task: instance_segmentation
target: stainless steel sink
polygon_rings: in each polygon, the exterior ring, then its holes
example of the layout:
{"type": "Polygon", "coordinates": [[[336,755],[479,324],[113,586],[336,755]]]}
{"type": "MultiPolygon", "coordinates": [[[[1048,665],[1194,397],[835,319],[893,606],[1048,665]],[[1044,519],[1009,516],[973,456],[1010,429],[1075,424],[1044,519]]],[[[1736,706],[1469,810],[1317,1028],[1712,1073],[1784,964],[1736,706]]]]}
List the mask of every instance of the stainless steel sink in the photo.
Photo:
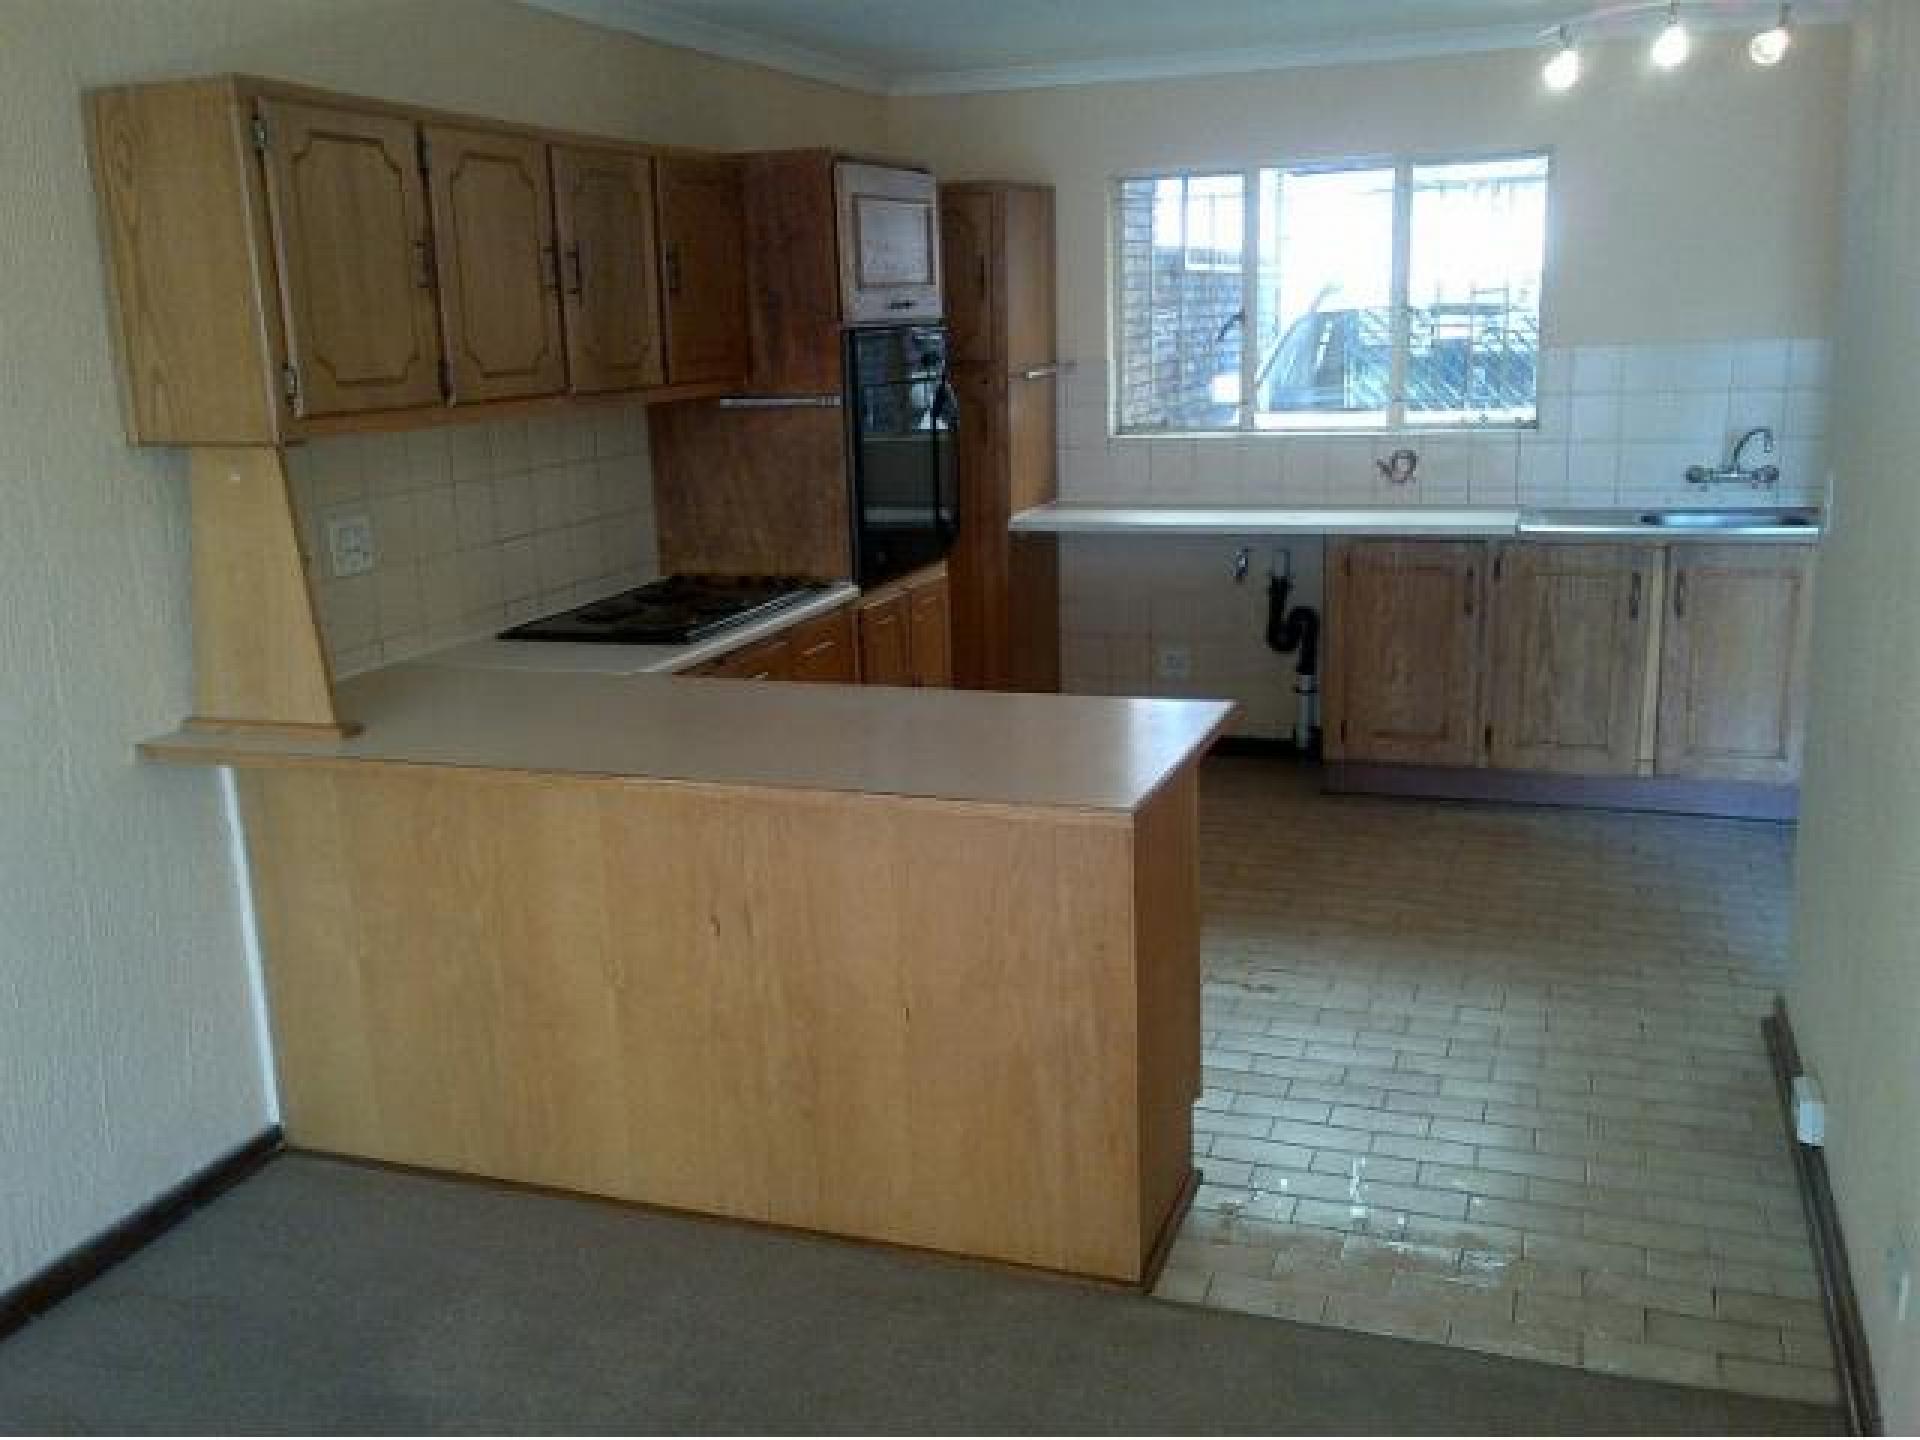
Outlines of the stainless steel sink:
{"type": "Polygon", "coordinates": [[[1655,532],[1706,537],[1809,540],[1820,535],[1824,521],[1820,509],[1810,507],[1640,510],[1534,510],[1521,513],[1516,529],[1522,535],[1625,538],[1655,532]]]}
{"type": "Polygon", "coordinates": [[[1820,521],[1813,512],[1752,509],[1738,510],[1673,510],[1642,512],[1637,519],[1641,525],[1665,529],[1750,532],[1758,530],[1797,529],[1816,529],[1820,521]]]}

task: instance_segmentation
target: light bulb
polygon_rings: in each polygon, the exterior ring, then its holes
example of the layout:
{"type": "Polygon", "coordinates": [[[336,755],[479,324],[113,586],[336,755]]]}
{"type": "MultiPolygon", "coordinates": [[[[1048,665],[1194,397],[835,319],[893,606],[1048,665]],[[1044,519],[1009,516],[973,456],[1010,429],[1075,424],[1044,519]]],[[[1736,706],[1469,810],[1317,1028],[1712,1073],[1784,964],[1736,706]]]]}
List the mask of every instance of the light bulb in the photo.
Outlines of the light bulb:
{"type": "Polygon", "coordinates": [[[1686,62],[1690,49],[1690,37],[1685,27],[1676,16],[1666,26],[1652,44],[1649,54],[1653,64],[1660,69],[1674,69],[1686,62]]]}
{"type": "Polygon", "coordinates": [[[1776,25],[1770,29],[1756,34],[1749,43],[1749,56],[1755,64],[1765,67],[1777,65],[1784,57],[1791,43],[1790,5],[1783,5],[1776,25]]]}
{"type": "Polygon", "coordinates": [[[1582,68],[1581,58],[1564,28],[1560,33],[1561,47],[1549,60],[1543,68],[1543,80],[1548,89],[1555,92],[1564,92],[1572,88],[1579,80],[1582,68]]]}

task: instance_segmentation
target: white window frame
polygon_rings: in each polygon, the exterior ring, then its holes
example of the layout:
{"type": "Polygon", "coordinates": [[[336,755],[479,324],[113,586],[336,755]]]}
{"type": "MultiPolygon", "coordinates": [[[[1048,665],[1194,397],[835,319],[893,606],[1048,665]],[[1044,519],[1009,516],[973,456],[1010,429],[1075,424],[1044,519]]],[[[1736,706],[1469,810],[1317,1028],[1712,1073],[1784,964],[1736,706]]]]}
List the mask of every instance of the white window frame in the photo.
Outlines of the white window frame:
{"type": "Polygon", "coordinates": [[[1543,225],[1539,335],[1545,336],[1555,155],[1551,146],[1489,152],[1347,158],[1333,161],[1261,162],[1248,165],[1192,166],[1125,172],[1109,182],[1107,227],[1109,434],[1119,439],[1243,434],[1275,437],[1423,433],[1465,434],[1529,431],[1539,429],[1539,353],[1532,419],[1407,423],[1405,390],[1412,315],[1410,299],[1413,175],[1416,168],[1538,159],[1546,164],[1547,210],[1543,225]],[[1252,397],[1261,353],[1254,341],[1260,270],[1260,176],[1267,169],[1297,174],[1390,169],[1394,172],[1393,229],[1389,305],[1393,318],[1389,399],[1384,422],[1344,425],[1332,423],[1260,428],[1252,404],[1243,402],[1238,425],[1179,430],[1123,427],[1120,386],[1124,299],[1117,226],[1123,184],[1131,182],[1240,174],[1243,207],[1241,396],[1252,397]]]}

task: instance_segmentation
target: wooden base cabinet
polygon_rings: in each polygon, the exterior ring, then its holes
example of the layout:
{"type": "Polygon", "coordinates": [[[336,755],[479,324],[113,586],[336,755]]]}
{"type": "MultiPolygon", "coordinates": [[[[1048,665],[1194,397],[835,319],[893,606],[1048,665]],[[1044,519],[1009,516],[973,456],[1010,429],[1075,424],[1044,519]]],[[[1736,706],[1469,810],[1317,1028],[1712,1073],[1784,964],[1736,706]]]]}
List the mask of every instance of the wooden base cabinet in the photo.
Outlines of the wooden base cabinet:
{"type": "Polygon", "coordinates": [[[1659,773],[1705,779],[1786,783],[1798,779],[1803,741],[1812,602],[1813,549],[1807,546],[1745,546],[1729,544],[1677,547],[1673,550],[1660,663],[1657,766],[1659,773]]]}
{"type": "Polygon", "coordinates": [[[881,588],[862,598],[856,607],[862,681],[867,684],[943,688],[952,685],[951,636],[947,567],[940,565],[881,588]]]}
{"type": "Polygon", "coordinates": [[[1804,545],[1564,542],[1347,541],[1335,544],[1331,569],[1326,707],[1327,754],[1333,762],[1557,776],[1787,786],[1798,780],[1803,734],[1814,547],[1804,545]]]}
{"type": "Polygon", "coordinates": [[[1333,553],[1325,711],[1326,750],[1330,758],[1446,766],[1473,765],[1481,754],[1484,651],[1484,617],[1489,547],[1483,542],[1369,541],[1338,544],[1333,553]]]}
{"type": "Polygon", "coordinates": [[[1500,769],[1596,775],[1632,775],[1640,765],[1655,609],[1654,590],[1663,561],[1657,546],[1541,543],[1506,546],[1496,558],[1492,608],[1489,764],[1500,769]]]}

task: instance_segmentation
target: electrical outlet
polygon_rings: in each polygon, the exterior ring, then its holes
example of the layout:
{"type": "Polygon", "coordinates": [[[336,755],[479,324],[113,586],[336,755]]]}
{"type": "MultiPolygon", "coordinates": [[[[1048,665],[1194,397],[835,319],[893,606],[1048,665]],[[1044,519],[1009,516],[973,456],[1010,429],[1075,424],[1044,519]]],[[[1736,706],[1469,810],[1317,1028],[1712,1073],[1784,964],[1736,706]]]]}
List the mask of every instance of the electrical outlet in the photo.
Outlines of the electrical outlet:
{"type": "Polygon", "coordinates": [[[1168,681],[1184,681],[1192,678],[1192,651],[1186,646],[1166,646],[1157,649],[1155,659],[1155,671],[1158,679],[1168,681]]]}
{"type": "Polygon", "coordinates": [[[367,514],[352,514],[329,519],[327,523],[327,534],[332,573],[335,578],[344,578],[368,573],[375,568],[376,554],[372,522],[367,514]]]}

